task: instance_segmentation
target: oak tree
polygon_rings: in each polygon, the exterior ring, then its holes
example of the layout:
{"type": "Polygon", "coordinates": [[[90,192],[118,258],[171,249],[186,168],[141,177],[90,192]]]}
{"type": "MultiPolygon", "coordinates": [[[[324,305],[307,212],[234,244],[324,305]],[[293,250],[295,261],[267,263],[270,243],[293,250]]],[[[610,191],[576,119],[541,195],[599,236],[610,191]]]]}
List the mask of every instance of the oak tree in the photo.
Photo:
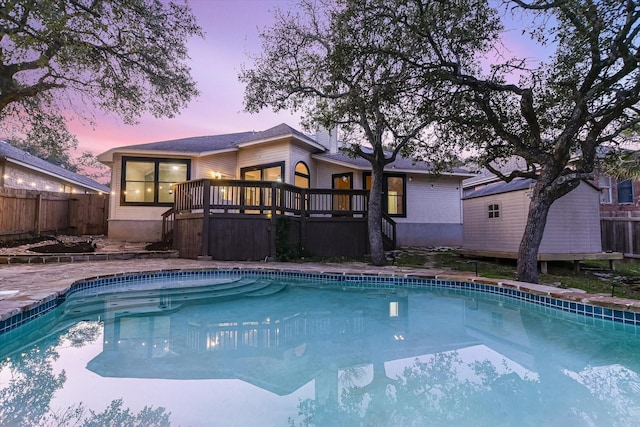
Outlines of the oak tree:
{"type": "MultiPolygon", "coordinates": [[[[475,150],[477,161],[505,181],[521,178],[531,178],[536,181],[531,191],[527,222],[519,248],[517,274],[520,281],[538,282],[537,257],[549,210],[554,202],[577,187],[582,180],[592,179],[599,160],[598,147],[619,144],[623,133],[637,125],[640,99],[640,2],[632,0],[512,0],[505,2],[508,12],[513,12],[520,22],[528,22],[522,32],[531,36],[532,42],[544,45],[549,52],[549,59],[538,64],[532,64],[523,57],[507,57],[504,50],[486,73],[469,73],[463,61],[454,61],[448,65],[451,78],[458,85],[462,108],[440,131],[441,143],[451,142],[475,150]],[[525,167],[504,174],[495,165],[513,156],[521,158],[525,167]]],[[[408,31],[405,36],[422,40],[424,36],[416,31],[408,31]]]]}
{"type": "Polygon", "coordinates": [[[186,62],[188,56],[186,43],[190,37],[202,34],[188,5],[174,1],[150,0],[0,0],[0,128],[5,135],[28,140],[27,145],[38,145],[55,157],[78,145],[64,123],[70,117],[76,116],[90,121],[97,110],[116,114],[126,123],[135,123],[145,112],[157,117],[172,117],[198,93],[186,62]]]}
{"type": "Polygon", "coordinates": [[[339,129],[349,142],[343,149],[347,154],[364,158],[371,164],[372,176],[368,212],[368,227],[371,262],[376,265],[386,264],[381,230],[383,170],[400,155],[409,157],[419,145],[428,146],[431,139],[427,129],[452,100],[452,84],[438,75],[441,59],[431,47],[431,43],[437,44],[440,50],[448,53],[453,51],[472,68],[476,62],[474,53],[488,49],[485,33],[491,30],[491,10],[471,0],[461,0],[455,9],[449,1],[431,0],[429,8],[421,8],[419,3],[400,0],[301,0],[295,10],[276,12],[274,25],[262,32],[262,51],[253,60],[252,66],[243,68],[239,79],[246,84],[245,106],[248,111],[256,111],[269,106],[276,110],[286,109],[302,111],[307,128],[339,129]],[[419,16],[422,30],[432,42],[405,39],[403,26],[391,25],[399,9],[409,15],[419,16]],[[400,53],[414,52],[415,62],[403,60],[400,53]],[[469,28],[478,33],[471,35],[469,28]]]}

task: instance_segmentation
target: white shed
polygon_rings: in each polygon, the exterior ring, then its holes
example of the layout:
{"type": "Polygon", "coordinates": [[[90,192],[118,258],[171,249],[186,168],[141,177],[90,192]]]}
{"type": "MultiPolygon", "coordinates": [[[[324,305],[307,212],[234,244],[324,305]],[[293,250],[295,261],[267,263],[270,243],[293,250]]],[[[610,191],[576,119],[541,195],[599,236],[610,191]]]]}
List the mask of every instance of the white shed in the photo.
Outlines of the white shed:
{"type": "MultiPolygon", "coordinates": [[[[507,183],[503,182],[488,185],[467,195],[463,199],[463,253],[478,256],[487,256],[501,258],[516,258],[526,223],[530,201],[530,192],[534,183],[533,179],[517,179],[507,183]]],[[[578,187],[555,202],[550,209],[538,256],[539,261],[597,259],[621,259],[621,254],[602,254],[599,204],[600,192],[598,188],[584,180],[578,187]]],[[[546,270],[545,263],[542,270],[546,270]]]]}

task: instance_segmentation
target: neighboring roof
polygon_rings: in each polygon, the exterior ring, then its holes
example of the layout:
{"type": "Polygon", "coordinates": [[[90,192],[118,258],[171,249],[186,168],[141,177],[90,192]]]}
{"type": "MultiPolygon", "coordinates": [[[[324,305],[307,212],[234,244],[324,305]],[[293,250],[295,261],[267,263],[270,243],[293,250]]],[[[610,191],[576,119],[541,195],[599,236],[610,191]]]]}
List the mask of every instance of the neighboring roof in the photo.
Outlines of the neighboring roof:
{"type": "Polygon", "coordinates": [[[201,156],[228,151],[235,151],[242,147],[284,138],[291,137],[320,151],[326,149],[313,139],[299,131],[283,123],[264,131],[251,131],[227,134],[195,137],[117,147],[99,155],[98,159],[102,162],[107,163],[113,162],[113,153],[157,153],[192,156],[201,156]]]}
{"type": "Polygon", "coordinates": [[[11,145],[5,141],[0,141],[0,158],[4,158],[5,160],[53,177],[68,182],[96,191],[108,193],[110,191],[108,187],[97,182],[87,177],[68,170],[32,155],[11,145]]]}
{"type": "MultiPolygon", "coordinates": [[[[507,175],[515,170],[521,170],[526,168],[526,161],[522,158],[517,156],[513,156],[499,163],[492,162],[492,166],[503,174],[507,175]]],[[[467,179],[463,181],[463,188],[465,188],[481,184],[487,184],[492,182],[501,181],[498,177],[487,169],[487,168],[482,167],[474,177],[467,179]]]]}
{"type": "MultiPolygon", "coordinates": [[[[366,171],[371,169],[370,163],[362,157],[353,158],[341,153],[322,153],[311,156],[318,160],[366,171]]],[[[433,165],[429,163],[421,161],[416,161],[412,159],[398,156],[394,162],[385,166],[385,171],[390,172],[432,173],[433,173],[433,165]]],[[[441,173],[442,175],[475,176],[475,174],[471,173],[466,169],[462,168],[453,168],[450,171],[441,173]]]]}

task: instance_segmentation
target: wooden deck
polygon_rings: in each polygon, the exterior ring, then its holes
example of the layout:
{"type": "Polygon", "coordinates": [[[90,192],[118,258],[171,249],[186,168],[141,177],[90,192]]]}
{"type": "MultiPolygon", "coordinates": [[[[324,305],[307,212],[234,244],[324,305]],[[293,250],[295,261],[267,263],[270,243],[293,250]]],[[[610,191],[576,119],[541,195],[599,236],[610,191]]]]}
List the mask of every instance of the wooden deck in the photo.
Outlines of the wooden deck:
{"type": "MultiPolygon", "coordinates": [[[[184,258],[210,258],[220,260],[263,260],[280,258],[287,253],[314,256],[335,256],[358,257],[368,253],[367,211],[368,207],[368,190],[305,189],[277,182],[202,179],[176,184],[174,207],[163,215],[163,232],[165,236],[173,235],[174,246],[184,258]]],[[[384,216],[382,227],[386,249],[395,249],[395,224],[391,218],[384,216]]]]}
{"type": "MultiPolygon", "coordinates": [[[[623,254],[619,252],[602,252],[600,253],[559,253],[555,254],[545,253],[538,254],[537,258],[540,266],[540,271],[545,275],[548,271],[548,262],[559,261],[573,261],[575,271],[580,272],[580,261],[589,260],[608,260],[610,269],[615,270],[614,260],[623,259],[623,254]]],[[[488,251],[460,249],[455,251],[462,256],[467,257],[498,258],[496,259],[517,259],[518,255],[516,252],[510,252],[488,251]]]]}

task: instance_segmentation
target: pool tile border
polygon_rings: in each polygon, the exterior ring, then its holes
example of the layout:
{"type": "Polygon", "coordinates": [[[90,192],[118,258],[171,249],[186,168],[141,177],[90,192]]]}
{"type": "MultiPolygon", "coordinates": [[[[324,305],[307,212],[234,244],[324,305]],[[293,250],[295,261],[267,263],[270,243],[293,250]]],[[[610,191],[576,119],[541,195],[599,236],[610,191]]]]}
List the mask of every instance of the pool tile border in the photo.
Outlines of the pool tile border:
{"type": "Polygon", "coordinates": [[[443,289],[455,292],[481,292],[486,295],[493,295],[506,301],[519,301],[532,304],[550,314],[572,313],[583,316],[585,323],[594,324],[598,322],[610,321],[617,325],[640,326],[640,301],[617,299],[602,295],[588,294],[582,291],[558,289],[554,287],[511,281],[504,281],[481,278],[463,278],[455,276],[431,276],[409,273],[398,273],[362,274],[330,271],[303,272],[281,269],[237,268],[210,268],[178,270],[165,270],[135,273],[124,273],[92,277],[76,281],[69,288],[39,301],[32,302],[23,308],[2,312],[2,303],[0,299],[0,335],[38,318],[56,308],[72,295],[81,292],[99,289],[114,290],[129,288],[133,282],[160,284],[189,279],[205,279],[231,275],[252,277],[259,276],[274,279],[303,280],[316,284],[333,284],[347,288],[400,289],[406,288],[429,289],[443,289]]]}

